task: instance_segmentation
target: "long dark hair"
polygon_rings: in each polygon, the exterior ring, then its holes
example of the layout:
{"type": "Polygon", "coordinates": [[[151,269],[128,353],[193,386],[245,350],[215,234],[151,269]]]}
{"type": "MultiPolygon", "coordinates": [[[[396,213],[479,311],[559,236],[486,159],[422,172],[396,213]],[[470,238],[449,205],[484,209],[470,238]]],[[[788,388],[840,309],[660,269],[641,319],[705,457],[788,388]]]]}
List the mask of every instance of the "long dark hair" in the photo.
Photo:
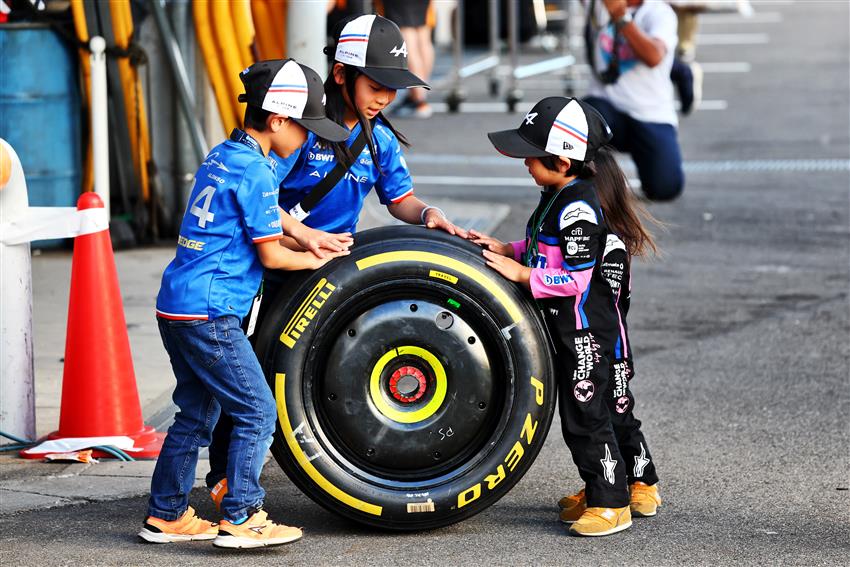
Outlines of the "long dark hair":
{"type": "Polygon", "coordinates": [[[650,252],[657,254],[658,250],[652,234],[647,229],[645,224],[650,223],[660,228],[664,227],[663,223],[655,218],[637,199],[629,185],[627,177],[619,166],[610,147],[606,146],[598,151],[594,161],[596,172],[594,183],[603,213],[609,229],[623,240],[630,255],[637,256],[645,256],[650,252]]]}
{"type": "MultiPolygon", "coordinates": [[[[355,96],[355,82],[361,74],[355,67],[343,64],[344,72],[344,82],[342,86],[336,82],[332,64],[329,74],[324,84],[326,99],[326,113],[328,117],[342,126],[346,127],[344,120],[347,105],[343,93],[344,89],[352,103],[352,108],[364,133],[371,156],[376,168],[380,171],[380,165],[372,133],[373,124],[380,118],[383,123],[405,147],[411,146],[406,138],[397,130],[393,126],[381,111],[371,122],[354,106],[355,96]]],[[[337,161],[346,167],[350,167],[354,162],[356,156],[353,156],[347,143],[343,142],[328,142],[333,150],[337,161]]]]}

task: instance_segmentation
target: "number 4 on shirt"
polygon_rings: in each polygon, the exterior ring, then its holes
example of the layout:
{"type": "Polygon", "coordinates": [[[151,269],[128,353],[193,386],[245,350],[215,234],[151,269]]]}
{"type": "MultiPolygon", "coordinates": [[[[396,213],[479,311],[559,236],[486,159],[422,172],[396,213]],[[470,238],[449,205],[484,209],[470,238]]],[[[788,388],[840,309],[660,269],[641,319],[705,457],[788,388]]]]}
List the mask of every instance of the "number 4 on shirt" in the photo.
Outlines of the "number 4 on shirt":
{"type": "Polygon", "coordinates": [[[198,224],[200,228],[205,228],[207,222],[214,222],[214,213],[209,212],[209,210],[213,196],[217,188],[213,186],[207,186],[201,191],[192,203],[190,209],[190,214],[198,217],[198,224]],[[199,208],[198,203],[203,199],[204,199],[203,203],[199,208]]]}

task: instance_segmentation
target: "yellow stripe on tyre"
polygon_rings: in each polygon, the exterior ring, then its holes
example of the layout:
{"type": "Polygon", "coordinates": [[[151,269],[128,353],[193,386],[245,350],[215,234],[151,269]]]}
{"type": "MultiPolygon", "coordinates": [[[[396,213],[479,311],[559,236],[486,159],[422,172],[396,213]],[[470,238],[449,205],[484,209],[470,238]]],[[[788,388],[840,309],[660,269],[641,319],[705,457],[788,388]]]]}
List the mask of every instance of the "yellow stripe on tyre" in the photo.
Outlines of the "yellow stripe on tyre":
{"type": "Polygon", "coordinates": [[[521,311],[515,302],[489,277],[477,269],[456,259],[440,254],[429,252],[410,250],[404,250],[377,254],[357,261],[356,265],[361,271],[378,265],[397,262],[417,262],[431,264],[453,270],[468,277],[482,286],[506,309],[514,324],[521,322],[523,318],[521,311]]]}
{"type": "Polygon", "coordinates": [[[298,464],[313,481],[318,486],[331,496],[349,506],[363,512],[381,517],[383,510],[382,506],[369,503],[359,499],[345,492],[330,482],[320,473],[306,456],[296,438],[288,414],[285,398],[285,373],[275,373],[275,394],[279,420],[288,448],[298,464]]]}

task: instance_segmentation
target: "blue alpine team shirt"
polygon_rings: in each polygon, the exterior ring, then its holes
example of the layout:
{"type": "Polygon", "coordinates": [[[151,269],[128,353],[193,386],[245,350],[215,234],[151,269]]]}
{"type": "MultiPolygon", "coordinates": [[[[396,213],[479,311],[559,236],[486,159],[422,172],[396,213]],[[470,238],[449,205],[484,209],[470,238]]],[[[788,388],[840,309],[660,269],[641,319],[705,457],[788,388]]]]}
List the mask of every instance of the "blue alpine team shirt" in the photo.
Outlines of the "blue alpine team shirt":
{"type": "Polygon", "coordinates": [[[233,314],[241,319],[248,313],[253,298],[260,285],[263,269],[255,247],[255,243],[279,239],[282,235],[274,161],[263,156],[261,152],[243,143],[227,140],[211,150],[197,171],[194,186],[181,224],[176,256],[164,271],[156,305],[157,315],[168,319],[205,320],[233,314]]]}
{"type": "MultiPolygon", "coordinates": [[[[396,203],[413,194],[413,183],[398,140],[379,118],[374,124],[373,137],[380,166],[380,173],[373,161],[367,144],[352,166],[338,183],[313,209],[303,223],[313,228],[330,232],[355,232],[363,202],[374,186],[382,205],[396,203]]],[[[278,167],[278,179],[280,183],[280,207],[287,212],[307,195],[313,187],[331,171],[337,163],[332,148],[328,145],[322,146],[322,141],[313,132],[308,132],[307,142],[287,160],[273,155],[280,163],[278,167]]],[[[346,143],[351,146],[363,127],[358,123],[352,130],[346,143]]]]}

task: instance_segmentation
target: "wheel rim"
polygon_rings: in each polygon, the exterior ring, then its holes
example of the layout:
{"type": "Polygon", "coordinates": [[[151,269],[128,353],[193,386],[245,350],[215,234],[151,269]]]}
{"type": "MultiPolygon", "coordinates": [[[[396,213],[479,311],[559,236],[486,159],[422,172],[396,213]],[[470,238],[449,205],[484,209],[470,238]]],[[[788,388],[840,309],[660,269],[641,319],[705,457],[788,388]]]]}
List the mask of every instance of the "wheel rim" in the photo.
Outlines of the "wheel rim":
{"type": "Polygon", "coordinates": [[[513,366],[502,354],[510,350],[497,343],[504,340],[495,324],[488,324],[482,307],[471,298],[439,284],[406,280],[403,294],[394,291],[398,283],[381,284],[356,295],[339,307],[323,326],[324,337],[306,363],[303,395],[308,417],[327,453],[361,479],[375,484],[392,487],[437,485],[457,477],[487,455],[489,441],[498,436],[510,412],[513,366]]]}

